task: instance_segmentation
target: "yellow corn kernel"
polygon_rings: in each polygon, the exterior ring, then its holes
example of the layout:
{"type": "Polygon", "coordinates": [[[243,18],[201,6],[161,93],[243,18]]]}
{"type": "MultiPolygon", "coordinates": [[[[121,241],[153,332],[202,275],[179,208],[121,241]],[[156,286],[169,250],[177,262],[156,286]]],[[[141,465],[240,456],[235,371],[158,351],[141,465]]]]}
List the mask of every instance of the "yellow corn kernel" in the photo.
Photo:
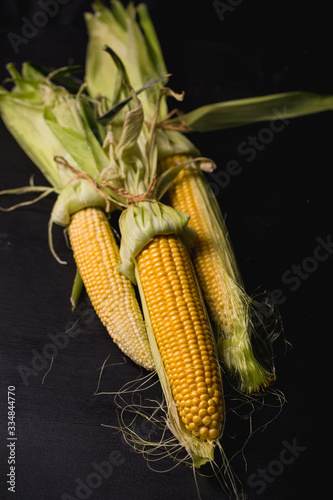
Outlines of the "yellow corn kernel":
{"type": "Polygon", "coordinates": [[[152,327],[168,377],[173,396],[176,402],[181,419],[188,431],[204,440],[215,440],[221,436],[224,417],[224,409],[221,373],[210,326],[197,283],[193,267],[186,249],[178,237],[174,235],[157,235],[146,245],[137,258],[138,273],[152,327]],[[209,412],[202,413],[200,405],[206,398],[210,399],[209,412]]]}
{"type": "MultiPolygon", "coordinates": [[[[225,330],[229,331],[235,319],[232,305],[228,298],[228,291],[227,284],[220,279],[220,272],[217,270],[220,265],[220,260],[214,247],[212,241],[209,231],[209,227],[199,204],[199,200],[193,196],[190,180],[202,174],[200,171],[194,170],[183,169],[179,174],[169,189],[168,194],[172,207],[190,215],[189,226],[196,231],[197,236],[191,252],[191,258],[204,295],[207,306],[213,321],[218,324],[222,322],[225,330]]],[[[185,155],[174,155],[166,158],[160,165],[162,171],[189,160],[189,157],[185,155]]]]}
{"type": "Polygon", "coordinates": [[[101,321],[114,341],[125,354],[138,364],[149,370],[155,368],[149,345],[143,317],[135,295],[135,291],[131,282],[116,269],[120,262],[119,250],[108,221],[103,211],[96,208],[86,208],[73,215],[68,229],[70,240],[76,263],[80,273],[88,295],[95,310],[101,321]]]}

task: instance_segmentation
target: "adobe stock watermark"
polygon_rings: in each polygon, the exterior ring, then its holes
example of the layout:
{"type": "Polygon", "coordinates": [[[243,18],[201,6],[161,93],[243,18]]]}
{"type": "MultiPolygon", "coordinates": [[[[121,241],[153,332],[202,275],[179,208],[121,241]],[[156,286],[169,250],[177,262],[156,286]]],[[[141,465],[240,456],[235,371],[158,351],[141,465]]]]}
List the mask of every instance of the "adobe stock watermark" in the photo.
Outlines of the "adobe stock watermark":
{"type": "Polygon", "coordinates": [[[28,364],[18,364],[17,369],[25,386],[29,386],[29,380],[32,376],[36,377],[50,365],[50,361],[56,358],[60,351],[61,351],[67,347],[71,339],[75,338],[82,330],[81,326],[86,326],[96,319],[96,315],[88,299],[83,302],[76,307],[76,312],[79,318],[75,321],[69,321],[65,326],[64,332],[56,333],[57,334],[49,333],[47,335],[49,341],[44,345],[41,351],[34,349],[31,350],[32,357],[28,364]]]}
{"type": "MultiPolygon", "coordinates": [[[[258,468],[254,473],[250,474],[247,480],[247,485],[258,495],[262,494],[266,489],[268,485],[273,483],[279,477],[283,474],[285,468],[293,464],[307,448],[306,446],[302,446],[298,443],[296,438],[294,438],[291,443],[286,440],[282,441],[282,448],[277,458],[272,460],[265,468],[258,468]]],[[[245,494],[244,500],[249,499],[249,495],[245,494]]]]}
{"type": "Polygon", "coordinates": [[[242,4],[244,0],[228,0],[224,1],[218,0],[214,0],[212,4],[216,11],[221,22],[225,20],[225,15],[234,12],[235,9],[242,4]]]}
{"type": "Polygon", "coordinates": [[[39,33],[39,29],[44,28],[48,24],[49,20],[57,15],[61,7],[67,4],[72,0],[39,0],[38,3],[41,9],[37,11],[33,14],[31,20],[24,16],[21,18],[22,24],[21,29],[21,33],[19,34],[12,32],[8,33],[7,37],[16,55],[19,51],[19,46],[22,44],[26,44],[39,33]]]}
{"type": "Polygon", "coordinates": [[[92,470],[84,479],[80,477],[75,478],[76,487],[75,488],[74,496],[65,492],[61,496],[61,500],[87,500],[92,495],[93,491],[99,488],[102,484],[104,480],[109,478],[113,474],[115,469],[125,463],[125,459],[121,452],[117,450],[113,450],[105,461],[98,463],[94,460],[91,464],[92,470]]]}
{"type": "MultiPolygon", "coordinates": [[[[248,164],[254,161],[259,153],[264,151],[268,145],[272,143],[277,134],[283,132],[290,121],[286,116],[287,114],[287,109],[285,105],[282,109],[272,108],[272,114],[276,117],[269,121],[268,125],[261,127],[256,136],[250,135],[243,141],[239,143],[237,150],[238,154],[245,159],[248,164]]],[[[217,169],[209,175],[208,182],[215,196],[217,196],[220,190],[228,187],[231,181],[231,179],[243,172],[244,168],[239,160],[235,159],[231,159],[226,164],[224,169],[217,169]]]]}
{"type": "Polygon", "coordinates": [[[320,263],[325,262],[333,253],[333,244],[332,235],[328,234],[325,239],[318,236],[316,239],[317,244],[313,251],[312,255],[305,257],[300,264],[293,264],[290,269],[286,270],[281,277],[282,282],[293,292],[299,289],[302,283],[310,278],[310,276],[318,270],[320,263]]]}

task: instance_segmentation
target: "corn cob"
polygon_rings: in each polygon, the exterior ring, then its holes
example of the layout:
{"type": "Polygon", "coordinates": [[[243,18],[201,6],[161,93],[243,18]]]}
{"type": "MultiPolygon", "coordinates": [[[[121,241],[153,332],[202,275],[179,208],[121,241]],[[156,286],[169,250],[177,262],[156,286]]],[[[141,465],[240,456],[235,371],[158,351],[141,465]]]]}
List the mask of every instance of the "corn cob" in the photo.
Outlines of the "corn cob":
{"type": "MultiPolygon", "coordinates": [[[[225,256],[218,252],[216,242],[218,238],[217,231],[212,230],[209,219],[212,215],[207,213],[202,205],[199,192],[194,193],[198,186],[202,175],[200,171],[192,169],[183,169],[179,174],[169,189],[168,195],[171,206],[180,211],[187,213],[190,217],[189,226],[196,230],[197,236],[191,252],[191,256],[202,292],[217,335],[220,357],[232,374],[238,377],[240,389],[244,392],[255,392],[262,386],[268,385],[272,379],[272,375],[266,371],[256,359],[254,355],[250,339],[248,314],[245,296],[241,286],[241,278],[229,251],[229,247],[225,249],[225,256]]],[[[172,155],[161,161],[159,166],[162,172],[190,159],[188,155],[172,155]]]]}
{"type": "Polygon", "coordinates": [[[193,267],[186,249],[178,237],[174,235],[157,235],[147,244],[137,257],[137,269],[153,332],[156,339],[180,417],[186,428],[191,434],[205,440],[215,441],[222,435],[224,413],[223,392],[221,374],[209,323],[196,280],[193,267]]]}
{"type": "Polygon", "coordinates": [[[148,342],[142,314],[137,301],[132,283],[116,269],[120,262],[119,250],[108,221],[103,211],[97,208],[88,208],[79,211],[72,216],[68,229],[71,244],[76,262],[88,295],[96,312],[112,338],[122,351],[138,364],[149,370],[153,369],[154,365],[148,342]]]}
{"type": "MultiPolygon", "coordinates": [[[[105,215],[105,209],[112,210],[116,209],[111,202],[106,203],[105,197],[92,179],[96,179],[102,170],[108,166],[109,159],[102,146],[103,131],[90,117],[91,110],[86,101],[77,95],[70,94],[65,88],[54,84],[28,63],[24,63],[21,75],[13,64],[8,65],[8,70],[15,85],[10,91],[0,88],[0,112],[5,124],[22,148],[41,171],[52,187],[29,186],[12,191],[17,193],[30,192],[42,192],[42,196],[54,191],[58,196],[52,210],[49,226],[50,250],[61,263],[53,248],[52,239],[52,223],[69,228],[69,233],[78,269],[93,305],[102,322],[107,328],[110,335],[122,350],[137,363],[148,369],[153,369],[154,365],[148,342],[146,329],[132,284],[118,272],[117,267],[120,262],[119,251],[105,215]]],[[[76,298],[82,284],[80,280],[75,279],[74,286],[76,298]]]]}
{"type": "MultiPolygon", "coordinates": [[[[190,181],[200,174],[200,172],[191,170],[183,169],[178,175],[168,192],[170,203],[176,209],[188,214],[190,217],[189,226],[195,230],[197,234],[195,244],[191,250],[191,257],[194,264],[201,288],[204,292],[205,298],[214,322],[218,324],[221,320],[226,327],[229,327],[232,320],[231,313],[232,309],[228,301],[226,290],[221,289],[221,283],[216,268],[218,262],[213,244],[208,231],[208,226],[205,221],[199,205],[199,200],[194,197],[192,191],[190,181]]],[[[189,160],[189,157],[185,155],[174,155],[167,158],[160,163],[160,167],[162,171],[189,160]]]]}

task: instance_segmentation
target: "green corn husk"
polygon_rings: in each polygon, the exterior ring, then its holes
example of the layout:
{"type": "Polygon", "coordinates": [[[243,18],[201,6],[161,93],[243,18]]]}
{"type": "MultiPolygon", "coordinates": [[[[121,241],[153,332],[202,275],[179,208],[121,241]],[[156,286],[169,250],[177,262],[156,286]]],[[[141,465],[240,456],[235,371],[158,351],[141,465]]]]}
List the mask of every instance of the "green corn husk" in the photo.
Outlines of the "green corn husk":
{"type": "MultiPolygon", "coordinates": [[[[102,173],[103,182],[107,185],[111,178],[112,188],[108,194],[112,200],[115,195],[118,203],[127,208],[122,211],[119,220],[119,225],[121,232],[120,254],[121,260],[120,271],[135,284],[135,257],[150,240],[157,234],[180,234],[185,230],[189,217],[185,214],[161,203],[156,197],[156,187],[153,187],[157,169],[157,148],[153,137],[148,141],[149,133],[144,122],[144,115],[142,103],[137,99],[135,105],[131,104],[131,109],[125,112],[123,123],[119,122],[109,128],[108,133],[112,132],[112,138],[105,142],[105,150],[108,150],[109,158],[109,165],[102,173]]],[[[159,184],[160,193],[163,187],[159,184]]]]}
{"type": "MultiPolygon", "coordinates": [[[[7,128],[20,146],[40,170],[59,196],[55,205],[55,213],[52,212],[50,221],[64,226],[68,225],[69,216],[76,211],[87,206],[98,206],[105,209],[106,203],[105,198],[98,193],[86,179],[79,179],[72,186],[70,182],[73,177],[73,171],[55,161],[56,156],[61,158],[79,172],[93,178],[99,175],[102,169],[108,165],[108,158],[98,140],[91,130],[89,123],[91,111],[84,101],[77,98],[66,91],[64,87],[54,85],[30,64],[25,62],[22,67],[22,76],[12,63],[7,68],[15,85],[10,91],[0,86],[0,108],[1,116],[7,128]]],[[[105,130],[97,124],[98,130],[102,135],[105,130]]]]}
{"type": "MultiPolygon", "coordinates": [[[[280,120],[333,110],[333,96],[300,91],[291,92],[241,99],[215,103],[203,106],[182,115],[182,119],[188,127],[197,132],[203,132],[227,129],[243,126],[259,122],[280,120]]],[[[181,124],[179,117],[167,120],[166,124],[173,125],[181,124]]]]}
{"type": "MultiPolygon", "coordinates": [[[[117,55],[123,64],[130,81],[132,87],[137,90],[153,77],[166,77],[165,65],[161,55],[156,35],[147,15],[145,6],[141,5],[136,9],[131,2],[127,9],[118,1],[111,3],[111,10],[104,6],[99,0],[93,3],[94,14],[86,12],[85,17],[89,35],[89,40],[87,51],[85,77],[90,95],[95,96],[100,95],[107,98],[112,105],[115,95],[115,90],[119,85],[119,75],[117,65],[102,48],[109,46],[117,55]],[[140,28],[135,19],[138,12],[143,21],[144,33],[140,28]]],[[[154,105],[158,98],[160,85],[150,88],[140,96],[146,119],[151,120],[154,113],[154,105]]],[[[161,106],[161,114],[166,113],[166,105],[165,100],[161,106]]]]}
{"type": "MultiPolygon", "coordinates": [[[[159,160],[179,153],[195,157],[200,153],[183,132],[194,131],[210,131],[242,126],[252,123],[294,117],[331,110],[333,105],[333,97],[307,92],[291,92],[222,102],[204,106],[182,115],[170,116],[165,95],[161,95],[161,85],[153,88],[151,93],[147,92],[142,102],[145,113],[151,123],[155,121],[155,136],[159,160]]],[[[149,78],[155,78],[167,73],[160,44],[146,7],[142,4],[136,8],[131,2],[126,9],[116,0],[110,4],[110,10],[99,2],[94,3],[94,14],[87,14],[86,18],[89,37],[86,65],[86,79],[89,91],[94,98],[97,94],[105,95],[111,107],[117,104],[109,90],[108,82],[115,78],[115,65],[103,52],[102,48],[106,43],[119,55],[126,70],[130,84],[136,89],[142,87],[149,78]]],[[[274,367],[269,353],[266,360],[269,366],[268,371],[255,359],[252,348],[252,341],[257,335],[254,325],[256,317],[255,302],[246,294],[221,211],[208,184],[201,175],[194,175],[191,181],[193,192],[202,200],[201,209],[207,222],[209,237],[216,252],[216,261],[225,286],[229,291],[231,306],[235,316],[234,327],[227,330],[223,323],[217,321],[215,329],[220,350],[220,358],[226,366],[231,376],[235,378],[238,389],[245,393],[256,392],[270,383],[274,377],[274,367]]],[[[267,340],[274,338],[274,332],[267,333],[267,340]]],[[[265,352],[270,353],[270,345],[265,352]]]]}
{"type": "MultiPolygon", "coordinates": [[[[19,73],[14,64],[8,64],[7,69],[15,86],[10,92],[4,88],[0,87],[0,94],[1,116],[7,128],[24,151],[36,165],[56,191],[59,192],[72,175],[69,171],[59,170],[53,158],[58,155],[68,158],[68,154],[65,148],[51,132],[47,126],[44,119],[44,107],[39,89],[39,85],[44,81],[44,76],[33,68],[30,64],[27,63],[22,66],[22,75],[19,73]],[[48,145],[47,149],[44,144],[48,145]]],[[[70,160],[74,162],[72,158],[70,160]]]]}
{"type": "MultiPolygon", "coordinates": [[[[163,82],[150,88],[140,96],[146,121],[152,122],[156,112],[156,104],[159,100],[157,119],[161,120],[167,117],[168,111],[166,99],[167,95],[160,97],[160,89],[168,83],[168,77],[162,53],[154,27],[145,4],[140,4],[135,8],[131,1],[126,9],[119,1],[112,1],[109,9],[97,0],[93,5],[94,13],[86,13],[85,17],[89,36],[87,50],[85,79],[88,91],[92,97],[103,96],[107,101],[109,108],[119,103],[119,96],[113,91],[117,86],[117,66],[103,49],[106,46],[111,47],[123,63],[129,82],[135,91],[142,88],[149,79],[165,77],[163,82]],[[139,16],[140,24],[136,21],[136,16],[139,16]]],[[[159,157],[164,155],[171,154],[175,151],[180,153],[184,151],[194,156],[198,156],[198,150],[188,138],[173,130],[164,130],[161,135],[158,130],[156,136],[159,157]]]]}

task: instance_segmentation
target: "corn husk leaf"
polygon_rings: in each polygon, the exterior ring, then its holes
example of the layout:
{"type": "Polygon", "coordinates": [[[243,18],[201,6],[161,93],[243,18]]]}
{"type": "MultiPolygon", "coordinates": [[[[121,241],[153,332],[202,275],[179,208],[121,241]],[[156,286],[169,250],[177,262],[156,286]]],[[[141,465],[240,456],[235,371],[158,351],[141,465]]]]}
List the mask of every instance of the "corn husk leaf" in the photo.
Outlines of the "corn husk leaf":
{"type": "MultiPolygon", "coordinates": [[[[65,83],[73,82],[73,79],[66,76],[71,75],[75,73],[81,72],[85,69],[82,66],[78,65],[73,65],[71,66],[66,66],[59,68],[56,69],[52,71],[51,72],[47,71],[45,76],[47,76],[48,80],[59,80],[65,83]]],[[[79,82],[76,82],[75,89],[79,90],[80,86],[79,82]]]]}
{"type": "MultiPolygon", "coordinates": [[[[140,89],[152,78],[164,78],[167,72],[163,60],[158,57],[158,65],[156,64],[158,52],[156,45],[157,38],[148,14],[144,7],[139,10],[141,16],[144,20],[143,32],[136,21],[136,9],[131,2],[126,9],[119,1],[112,2],[110,10],[98,1],[93,4],[94,13],[86,13],[85,18],[89,35],[86,62],[86,80],[89,92],[92,97],[100,95],[105,96],[111,104],[115,104],[114,99],[114,91],[118,74],[118,69],[115,63],[103,49],[106,46],[111,47],[123,64],[133,89],[140,89]]],[[[149,88],[142,96],[142,102],[146,118],[150,120],[154,112],[154,104],[157,100],[159,90],[157,85],[149,88]]],[[[161,113],[166,112],[166,105],[164,101],[161,105],[161,113]]]]}
{"type": "Polygon", "coordinates": [[[32,68],[27,63],[23,65],[22,75],[20,75],[13,64],[9,64],[7,68],[11,76],[15,83],[15,86],[11,92],[1,87],[0,90],[0,110],[1,116],[7,128],[13,136],[20,146],[41,171],[50,184],[59,192],[63,186],[70,178],[72,174],[59,171],[54,160],[54,155],[68,156],[66,149],[51,132],[44,119],[44,107],[39,90],[39,83],[44,80],[44,76],[32,68]],[[26,74],[29,76],[29,80],[25,79],[26,74]]]}
{"type": "MultiPolygon", "coordinates": [[[[31,69],[36,71],[42,75],[50,81],[51,80],[58,85],[63,85],[72,92],[76,93],[80,91],[82,85],[82,81],[78,78],[73,78],[73,74],[78,72],[82,73],[84,69],[80,66],[76,65],[68,66],[56,69],[50,72],[49,68],[34,61],[29,63],[29,70],[31,69]]],[[[28,74],[26,74],[27,80],[28,78],[28,74]]]]}
{"type": "MultiPolygon", "coordinates": [[[[129,96],[114,106],[96,120],[104,126],[109,125],[116,115],[133,99],[133,96],[129,96]]],[[[158,77],[160,78],[155,78],[148,81],[145,85],[134,93],[138,96],[142,92],[155,85],[163,81],[165,77],[158,77]]]]}
{"type": "Polygon", "coordinates": [[[134,265],[136,256],[153,237],[159,234],[179,234],[183,232],[188,222],[189,218],[187,215],[157,201],[151,200],[145,200],[129,206],[120,216],[119,223],[122,237],[120,249],[121,265],[117,268],[133,282],[135,282],[135,272],[134,265]]]}
{"type": "MultiPolygon", "coordinates": [[[[123,127],[119,142],[116,147],[115,150],[116,157],[120,160],[122,173],[124,180],[133,194],[137,194],[138,187],[131,185],[127,178],[128,173],[126,169],[126,163],[136,162],[139,161],[142,165],[144,162],[144,157],[141,152],[138,140],[142,130],[144,116],[141,102],[136,108],[131,110],[126,113],[123,127]]],[[[147,165],[150,175],[152,175],[150,172],[152,166],[147,165]]],[[[129,173],[133,173],[131,169],[129,173]]]]}
{"type": "Polygon", "coordinates": [[[58,119],[51,108],[47,107],[44,110],[44,118],[45,122],[53,134],[66,149],[67,152],[74,161],[72,165],[93,178],[95,178],[102,170],[108,166],[108,158],[101,145],[97,140],[83,116],[80,125],[81,131],[79,132],[73,128],[62,124],[63,121],[58,119]]]}
{"type": "Polygon", "coordinates": [[[153,139],[148,145],[147,136],[147,131],[144,124],[144,114],[142,105],[139,100],[136,107],[126,112],[122,130],[120,135],[119,142],[111,142],[109,146],[110,163],[107,169],[107,174],[116,179],[114,183],[118,189],[118,197],[124,191],[123,202],[127,208],[120,214],[119,223],[121,234],[120,256],[122,261],[118,269],[135,284],[135,257],[150,240],[157,234],[179,234],[183,232],[188,222],[189,216],[161,203],[154,196],[153,182],[156,175],[157,159],[157,149],[153,139]]]}
{"type": "MultiPolygon", "coordinates": [[[[136,9],[131,1],[126,9],[119,1],[111,2],[111,9],[106,7],[98,1],[93,4],[94,13],[86,13],[85,17],[89,36],[86,60],[86,79],[88,91],[92,97],[102,96],[108,100],[109,104],[108,108],[116,108],[109,113],[114,116],[113,111],[118,111],[122,106],[119,93],[113,90],[119,87],[119,65],[116,60],[112,60],[103,49],[107,45],[122,63],[129,82],[133,89],[146,89],[140,96],[146,120],[150,123],[156,112],[155,106],[159,98],[158,121],[165,119],[168,113],[168,108],[165,94],[160,100],[160,91],[168,80],[168,76],[160,44],[146,6],[141,3],[136,9]],[[152,81],[156,81],[155,85],[146,85],[152,81]]],[[[159,158],[172,154],[185,152],[194,156],[200,153],[187,137],[175,130],[166,130],[158,129],[156,136],[159,158]]],[[[126,96],[127,102],[130,96],[126,96]]]]}
{"type": "MultiPolygon", "coordinates": [[[[226,129],[242,126],[257,122],[287,119],[320,112],[328,111],[333,109],[333,96],[301,91],[295,91],[293,92],[283,93],[250,98],[240,99],[216,103],[200,107],[182,115],[182,119],[193,131],[202,132],[226,129]]],[[[178,117],[166,121],[166,124],[173,125],[182,123],[178,117]]]]}
{"type": "Polygon", "coordinates": [[[84,284],[80,273],[78,269],[76,269],[76,272],[72,288],[72,292],[71,294],[70,301],[72,306],[72,310],[73,310],[77,307],[79,300],[84,284]]]}
{"type": "MultiPolygon", "coordinates": [[[[86,71],[85,78],[88,90],[92,97],[102,96],[108,100],[110,108],[116,108],[109,113],[114,117],[113,111],[118,111],[123,107],[120,101],[119,84],[119,66],[117,59],[121,61],[127,79],[132,88],[145,90],[140,96],[146,121],[150,122],[154,118],[156,111],[156,102],[160,100],[157,115],[159,121],[165,119],[168,113],[167,95],[160,97],[160,91],[168,80],[168,75],[159,41],[147,9],[144,4],[140,4],[136,9],[131,1],[126,9],[119,1],[111,1],[111,10],[98,1],[93,5],[94,13],[86,13],[85,17],[89,36],[86,60],[86,71]],[[112,60],[104,50],[105,45],[109,47],[116,56],[116,60],[112,60]],[[148,83],[154,81],[154,86],[148,83]],[[137,15],[141,24],[136,19],[137,15]],[[114,92],[115,87],[118,91],[114,92]]],[[[185,153],[195,156],[199,154],[198,150],[186,136],[175,130],[158,129],[156,133],[156,141],[158,145],[158,155],[160,159],[168,155],[179,153],[185,153]]],[[[126,96],[127,103],[131,97],[126,96]]]]}
{"type": "Polygon", "coordinates": [[[57,198],[52,210],[51,217],[52,222],[62,226],[68,226],[72,215],[82,209],[90,207],[99,207],[105,209],[106,205],[106,200],[101,196],[97,195],[95,187],[93,186],[91,182],[85,179],[79,179],[71,182],[66,185],[57,198]]]}

